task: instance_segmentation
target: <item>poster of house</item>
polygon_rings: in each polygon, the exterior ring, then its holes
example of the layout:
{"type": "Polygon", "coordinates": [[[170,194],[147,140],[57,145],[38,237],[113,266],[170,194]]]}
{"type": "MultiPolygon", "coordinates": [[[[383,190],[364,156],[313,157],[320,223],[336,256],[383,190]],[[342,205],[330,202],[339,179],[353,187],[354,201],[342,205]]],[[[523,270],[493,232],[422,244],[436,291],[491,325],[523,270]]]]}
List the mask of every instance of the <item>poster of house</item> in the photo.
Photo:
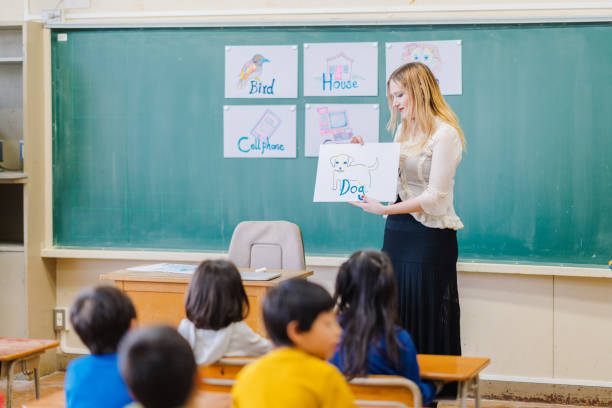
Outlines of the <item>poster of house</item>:
{"type": "Polygon", "coordinates": [[[296,158],[296,105],[250,105],[246,106],[234,105],[225,105],[224,110],[224,157],[229,158],[296,158]]]}
{"type": "Polygon", "coordinates": [[[358,43],[304,43],[304,96],[378,96],[378,42],[360,42],[358,43]]]}
{"type": "Polygon", "coordinates": [[[325,144],[338,144],[349,143],[353,136],[361,136],[366,143],[377,143],[379,139],[379,104],[305,104],[305,156],[318,156],[320,145],[325,144]]]}
{"type": "Polygon", "coordinates": [[[422,41],[386,43],[385,47],[386,51],[386,78],[388,78],[394,70],[404,64],[411,62],[422,62],[430,68],[437,80],[442,94],[447,95],[462,95],[462,47],[461,40],[449,40],[447,41],[422,41]]]}
{"type": "Polygon", "coordinates": [[[225,45],[225,98],[297,98],[297,82],[298,70],[297,63],[298,49],[297,45],[259,46],[247,46],[225,45]]]}
{"type": "Polygon", "coordinates": [[[357,144],[325,144],[320,146],[313,202],[332,202],[363,201],[365,196],[374,198],[380,201],[394,201],[396,197],[397,181],[400,147],[400,143],[367,143],[363,145],[357,144]]]}

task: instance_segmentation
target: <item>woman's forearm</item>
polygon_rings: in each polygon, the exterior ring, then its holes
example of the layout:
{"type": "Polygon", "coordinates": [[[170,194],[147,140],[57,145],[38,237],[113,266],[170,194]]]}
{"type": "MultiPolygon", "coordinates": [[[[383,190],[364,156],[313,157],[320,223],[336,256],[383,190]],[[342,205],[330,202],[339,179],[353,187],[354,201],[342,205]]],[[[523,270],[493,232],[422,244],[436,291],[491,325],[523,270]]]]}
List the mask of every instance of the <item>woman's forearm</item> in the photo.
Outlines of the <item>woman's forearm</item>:
{"type": "Polygon", "coordinates": [[[411,199],[397,203],[384,206],[384,210],[383,214],[400,214],[416,212],[423,212],[423,209],[418,198],[411,198],[411,199]]]}

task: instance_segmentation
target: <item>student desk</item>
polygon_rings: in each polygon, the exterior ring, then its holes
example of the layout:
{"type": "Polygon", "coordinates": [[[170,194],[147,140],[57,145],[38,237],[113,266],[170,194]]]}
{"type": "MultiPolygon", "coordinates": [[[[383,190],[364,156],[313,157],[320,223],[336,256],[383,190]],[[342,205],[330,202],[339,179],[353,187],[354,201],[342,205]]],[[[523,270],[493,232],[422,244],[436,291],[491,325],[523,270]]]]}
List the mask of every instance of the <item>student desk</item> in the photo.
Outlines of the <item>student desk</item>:
{"type": "Polygon", "coordinates": [[[45,350],[59,346],[59,342],[54,340],[48,340],[28,339],[0,337],[0,378],[5,376],[7,377],[6,396],[6,408],[11,408],[12,402],[12,389],[13,373],[15,366],[19,366],[24,373],[33,371],[35,383],[35,393],[37,400],[40,396],[39,377],[38,367],[39,367],[40,356],[45,350]]]}
{"type": "MultiPolygon", "coordinates": [[[[461,408],[466,408],[468,387],[471,386],[474,392],[475,408],[480,408],[479,374],[490,362],[489,358],[437,355],[418,354],[417,358],[422,379],[450,382],[458,381],[458,397],[461,408]]],[[[240,370],[247,364],[256,359],[252,357],[226,357],[216,363],[206,366],[199,366],[198,370],[200,378],[199,388],[207,391],[228,392],[240,370]]]]}
{"type": "Polygon", "coordinates": [[[474,393],[475,408],[480,408],[479,374],[490,362],[489,358],[437,355],[418,354],[417,358],[419,365],[421,377],[428,380],[433,380],[449,382],[454,381],[458,381],[458,396],[461,408],[466,408],[466,401],[468,389],[470,385],[474,393]]]}
{"type": "MultiPolygon", "coordinates": [[[[152,324],[168,324],[176,328],[185,315],[184,297],[191,278],[191,274],[164,273],[158,272],[140,272],[124,270],[101,275],[100,280],[113,280],[117,288],[124,292],[130,297],[136,308],[138,322],[143,325],[152,324]]],[[[265,329],[262,316],[262,301],[267,291],[271,288],[286,280],[297,277],[306,277],[312,275],[313,271],[299,270],[271,270],[267,272],[281,272],[280,277],[267,281],[242,281],[250,304],[250,312],[244,321],[256,332],[265,336],[265,329]]],[[[241,271],[252,271],[252,269],[241,269],[241,271]]]]}

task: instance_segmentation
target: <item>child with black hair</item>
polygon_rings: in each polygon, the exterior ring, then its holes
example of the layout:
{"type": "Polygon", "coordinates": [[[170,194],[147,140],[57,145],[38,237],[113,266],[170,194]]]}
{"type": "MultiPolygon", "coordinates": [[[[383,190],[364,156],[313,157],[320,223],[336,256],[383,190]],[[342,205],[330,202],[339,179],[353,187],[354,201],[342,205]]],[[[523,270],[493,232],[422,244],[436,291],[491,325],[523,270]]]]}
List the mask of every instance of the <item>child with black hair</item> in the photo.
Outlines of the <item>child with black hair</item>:
{"type": "Polygon", "coordinates": [[[321,287],[304,279],[296,278],[284,282],[269,291],[263,302],[263,316],[267,333],[278,348],[245,367],[238,375],[237,380],[232,390],[233,408],[308,408],[312,407],[327,408],[333,407],[338,408],[355,407],[353,396],[346,382],[338,370],[325,360],[331,356],[340,338],[341,329],[337,322],[333,300],[327,291],[321,287]]]}
{"type": "Polygon", "coordinates": [[[188,407],[193,405],[193,398],[197,377],[197,367],[191,347],[183,337],[173,328],[166,326],[153,326],[136,330],[127,335],[119,346],[119,359],[120,371],[132,395],[139,402],[130,405],[125,408],[169,408],[188,407]]]}
{"type": "Polygon", "coordinates": [[[340,345],[330,361],[335,365],[349,378],[374,374],[404,376],[419,385],[424,405],[429,404],[435,395],[435,388],[433,384],[421,381],[415,346],[409,334],[397,325],[396,310],[397,296],[395,278],[392,265],[387,255],[378,251],[357,251],[341,266],[337,277],[334,298],[338,305],[339,321],[343,329],[340,345]]]}
{"type": "Polygon", "coordinates": [[[249,304],[238,269],[232,262],[224,260],[208,260],[202,262],[195,271],[188,288],[185,304],[187,319],[183,319],[179,324],[178,331],[189,343],[194,353],[198,365],[207,365],[215,362],[224,356],[260,356],[268,352],[272,346],[270,341],[255,333],[243,320],[249,312],[249,304]]]}
{"type": "Polygon", "coordinates": [[[70,362],[67,368],[65,378],[65,388],[67,408],[78,407],[103,408],[123,407],[133,401],[119,372],[117,358],[117,350],[120,340],[128,331],[135,321],[136,317],[135,309],[129,297],[115,287],[105,286],[86,288],[80,293],[70,309],[70,321],[77,334],[90,351],[91,355],[80,357],[70,362]]]}

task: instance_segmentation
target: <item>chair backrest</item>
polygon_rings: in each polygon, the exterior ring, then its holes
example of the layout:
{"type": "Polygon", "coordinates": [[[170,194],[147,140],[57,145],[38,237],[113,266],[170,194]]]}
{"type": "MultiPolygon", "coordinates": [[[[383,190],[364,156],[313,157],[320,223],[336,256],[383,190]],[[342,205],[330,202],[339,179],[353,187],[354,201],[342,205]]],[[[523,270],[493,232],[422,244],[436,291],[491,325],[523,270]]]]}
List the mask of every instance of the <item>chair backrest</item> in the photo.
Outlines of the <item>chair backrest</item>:
{"type": "MultiPolygon", "coordinates": [[[[371,375],[371,376],[355,378],[348,383],[354,395],[356,404],[360,407],[376,406],[395,407],[422,407],[422,397],[419,387],[412,381],[404,377],[387,375],[371,375]]],[[[244,366],[257,359],[253,357],[226,357],[210,365],[198,367],[199,380],[198,385],[198,390],[230,393],[237,375],[244,366]]]]}
{"type": "Polygon", "coordinates": [[[422,407],[422,397],[419,387],[412,381],[404,377],[387,375],[372,375],[365,377],[361,377],[355,378],[348,383],[355,397],[355,401],[360,407],[373,406],[408,407],[422,407]]]}
{"type": "Polygon", "coordinates": [[[304,250],[300,228],[296,224],[285,221],[246,221],[240,223],[234,230],[229,249],[228,258],[239,267],[248,268],[256,268],[265,267],[269,269],[304,270],[305,266],[304,250]]]}
{"type": "Polygon", "coordinates": [[[257,359],[254,357],[225,357],[215,363],[208,365],[199,366],[198,371],[199,379],[197,388],[200,390],[218,392],[230,392],[237,375],[244,366],[257,359]]]}

